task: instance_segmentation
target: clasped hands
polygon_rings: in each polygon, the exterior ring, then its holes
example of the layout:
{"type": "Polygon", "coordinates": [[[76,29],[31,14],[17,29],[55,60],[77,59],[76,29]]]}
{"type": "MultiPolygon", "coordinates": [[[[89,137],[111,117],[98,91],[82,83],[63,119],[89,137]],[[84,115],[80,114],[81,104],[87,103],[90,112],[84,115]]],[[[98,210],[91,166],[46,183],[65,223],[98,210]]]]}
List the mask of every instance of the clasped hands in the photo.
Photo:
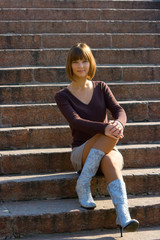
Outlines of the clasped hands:
{"type": "Polygon", "coordinates": [[[105,129],[105,135],[111,137],[115,139],[122,139],[124,137],[123,132],[123,126],[119,121],[115,120],[116,121],[112,120],[110,121],[109,122],[105,129]]]}

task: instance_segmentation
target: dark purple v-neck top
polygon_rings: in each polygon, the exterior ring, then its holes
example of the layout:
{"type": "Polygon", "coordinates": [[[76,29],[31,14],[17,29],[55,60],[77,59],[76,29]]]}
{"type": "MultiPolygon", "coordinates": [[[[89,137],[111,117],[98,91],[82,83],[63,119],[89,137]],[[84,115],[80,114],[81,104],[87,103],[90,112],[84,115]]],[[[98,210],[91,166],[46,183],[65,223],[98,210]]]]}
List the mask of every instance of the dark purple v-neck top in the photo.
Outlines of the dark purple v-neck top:
{"type": "Polygon", "coordinates": [[[72,147],[79,146],[92,137],[98,133],[104,134],[105,128],[107,126],[108,118],[106,113],[106,109],[109,109],[112,114],[113,118],[121,122],[124,127],[126,123],[126,115],[124,109],[120,106],[116,100],[107,84],[101,81],[93,81],[93,85],[94,89],[92,98],[88,105],[82,102],[71,93],[68,88],[65,88],[56,93],[55,98],[57,104],[60,110],[68,122],[72,131],[73,140],[72,147]]]}

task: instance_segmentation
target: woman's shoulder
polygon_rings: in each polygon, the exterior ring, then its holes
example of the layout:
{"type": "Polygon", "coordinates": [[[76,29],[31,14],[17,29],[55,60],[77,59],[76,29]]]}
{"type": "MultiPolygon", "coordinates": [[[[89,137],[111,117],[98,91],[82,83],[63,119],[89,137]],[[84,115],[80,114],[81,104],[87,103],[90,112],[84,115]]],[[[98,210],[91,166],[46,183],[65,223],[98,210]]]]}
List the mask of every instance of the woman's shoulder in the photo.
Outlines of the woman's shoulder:
{"type": "Polygon", "coordinates": [[[55,96],[61,96],[69,94],[68,93],[68,88],[66,87],[64,88],[63,88],[56,92],[55,96]]]}
{"type": "Polygon", "coordinates": [[[61,89],[55,93],[55,100],[60,99],[58,98],[66,97],[68,92],[67,87],[66,87],[62,89],[61,89]]]}
{"type": "Polygon", "coordinates": [[[99,87],[101,89],[108,87],[107,86],[107,84],[103,81],[93,81],[94,88],[99,87]]]}

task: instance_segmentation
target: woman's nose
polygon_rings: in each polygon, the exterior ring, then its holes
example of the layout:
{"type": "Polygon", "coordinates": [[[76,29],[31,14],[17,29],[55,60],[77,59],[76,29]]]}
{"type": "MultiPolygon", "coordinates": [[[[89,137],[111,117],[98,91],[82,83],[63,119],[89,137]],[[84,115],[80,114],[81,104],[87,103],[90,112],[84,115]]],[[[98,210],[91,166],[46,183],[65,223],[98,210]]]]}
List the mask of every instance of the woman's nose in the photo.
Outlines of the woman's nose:
{"type": "Polygon", "coordinates": [[[79,62],[79,67],[83,67],[83,63],[81,62],[79,62]]]}

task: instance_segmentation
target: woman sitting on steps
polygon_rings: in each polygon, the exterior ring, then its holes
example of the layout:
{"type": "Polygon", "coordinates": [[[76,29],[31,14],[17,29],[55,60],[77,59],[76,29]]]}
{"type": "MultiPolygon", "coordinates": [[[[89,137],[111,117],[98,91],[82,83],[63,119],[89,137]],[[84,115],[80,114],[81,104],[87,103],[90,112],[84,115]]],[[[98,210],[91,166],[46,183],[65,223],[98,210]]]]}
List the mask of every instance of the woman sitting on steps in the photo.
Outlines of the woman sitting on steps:
{"type": "Polygon", "coordinates": [[[83,43],[78,43],[71,48],[68,54],[66,65],[66,71],[68,76],[72,82],[69,86],[56,93],[55,99],[60,110],[68,122],[72,131],[73,141],[72,146],[71,161],[74,168],[77,172],[81,171],[76,186],[76,190],[80,203],[82,207],[91,209],[97,207],[93,199],[90,188],[90,183],[93,176],[97,173],[98,169],[102,172],[106,180],[107,188],[116,209],[117,218],[115,223],[120,226],[121,235],[122,237],[122,228],[126,231],[135,231],[138,227],[139,224],[137,220],[131,219],[128,207],[128,203],[126,190],[121,171],[123,164],[123,158],[119,151],[115,147],[119,139],[123,138],[123,132],[126,121],[126,115],[124,109],[119,105],[108,86],[103,81],[92,81],[96,70],[96,64],[93,55],[89,46],[83,43]],[[114,119],[114,120],[108,122],[106,111],[106,109],[109,109],[114,119]]]}

